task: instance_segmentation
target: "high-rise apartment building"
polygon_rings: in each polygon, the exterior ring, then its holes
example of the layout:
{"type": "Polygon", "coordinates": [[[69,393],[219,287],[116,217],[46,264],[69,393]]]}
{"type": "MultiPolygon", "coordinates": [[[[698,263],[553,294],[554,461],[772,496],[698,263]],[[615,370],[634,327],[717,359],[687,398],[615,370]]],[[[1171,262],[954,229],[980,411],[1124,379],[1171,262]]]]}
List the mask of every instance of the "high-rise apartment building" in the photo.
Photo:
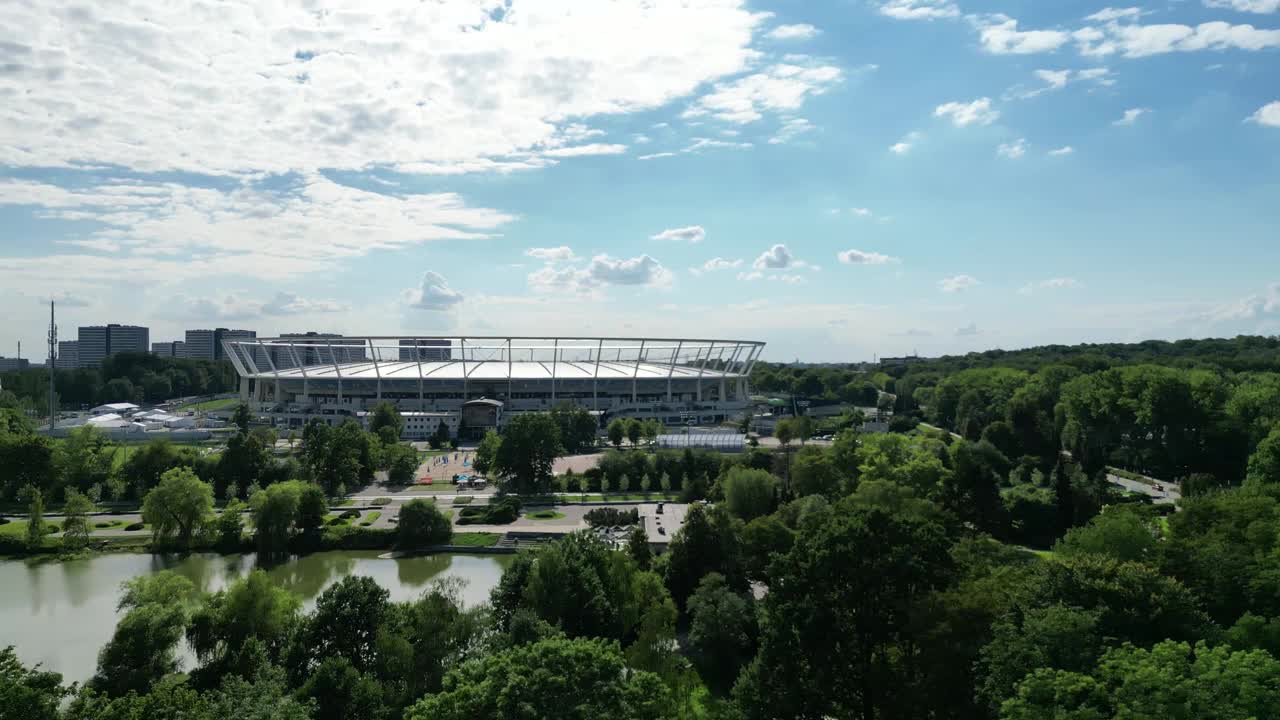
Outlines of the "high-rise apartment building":
{"type": "Polygon", "coordinates": [[[214,329],[205,329],[187,330],[185,334],[185,346],[186,356],[193,359],[216,360],[223,359],[224,351],[222,344],[224,340],[244,340],[256,338],[256,331],[238,329],[216,328],[214,329]]]}
{"type": "Polygon", "coordinates": [[[112,323],[104,326],[83,326],[78,328],[78,367],[98,367],[107,356],[123,353],[147,353],[150,348],[148,327],[116,324],[112,323]]]}
{"type": "Polygon", "coordinates": [[[166,341],[152,343],[151,348],[152,354],[164,357],[186,358],[185,341],[166,341]]]}
{"type": "Polygon", "coordinates": [[[80,367],[79,362],[79,345],[78,341],[58,341],[58,347],[56,365],[58,369],[74,369],[80,367]]]}

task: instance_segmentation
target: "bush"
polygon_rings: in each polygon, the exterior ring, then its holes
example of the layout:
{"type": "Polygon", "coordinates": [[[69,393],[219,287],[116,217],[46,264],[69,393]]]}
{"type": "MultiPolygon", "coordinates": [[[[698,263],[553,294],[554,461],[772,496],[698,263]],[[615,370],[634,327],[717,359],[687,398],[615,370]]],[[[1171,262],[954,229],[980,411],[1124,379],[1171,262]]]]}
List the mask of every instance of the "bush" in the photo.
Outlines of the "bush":
{"type": "Polygon", "coordinates": [[[371,501],[370,505],[379,506],[383,506],[387,505],[391,503],[391,499],[384,497],[380,497],[371,501]]]}
{"type": "Polygon", "coordinates": [[[487,509],[487,522],[491,524],[506,524],[514,521],[519,515],[522,506],[520,500],[512,495],[490,502],[487,509]]]}
{"type": "Polygon", "coordinates": [[[347,520],[355,519],[360,517],[360,512],[356,510],[347,510],[342,512],[338,517],[342,519],[347,520]]]}
{"type": "Polygon", "coordinates": [[[100,529],[113,527],[111,522],[97,522],[93,526],[100,529]]]}
{"type": "Polygon", "coordinates": [[[0,525],[4,525],[9,523],[10,522],[11,522],[8,518],[0,517],[0,525]]]}
{"type": "Polygon", "coordinates": [[[124,530],[129,532],[140,531],[144,529],[145,525],[141,522],[136,522],[125,526],[124,530]]]}
{"type": "Polygon", "coordinates": [[[469,496],[464,496],[460,497],[456,497],[453,501],[453,505],[467,505],[472,502],[473,498],[469,496]]]}
{"type": "Polygon", "coordinates": [[[585,514],[584,518],[591,527],[603,527],[633,525],[639,523],[638,509],[623,510],[610,507],[592,509],[585,514]]]}

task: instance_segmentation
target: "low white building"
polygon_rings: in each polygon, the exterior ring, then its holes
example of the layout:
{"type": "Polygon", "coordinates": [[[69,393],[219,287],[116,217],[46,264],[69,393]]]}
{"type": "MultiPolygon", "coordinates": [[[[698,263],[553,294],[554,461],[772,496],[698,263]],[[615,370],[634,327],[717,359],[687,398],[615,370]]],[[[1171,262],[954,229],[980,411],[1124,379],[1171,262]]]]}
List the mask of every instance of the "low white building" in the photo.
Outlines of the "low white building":
{"type": "Polygon", "coordinates": [[[89,412],[93,416],[98,416],[108,414],[126,415],[138,410],[140,406],[130,403],[109,403],[92,408],[89,412]]]}

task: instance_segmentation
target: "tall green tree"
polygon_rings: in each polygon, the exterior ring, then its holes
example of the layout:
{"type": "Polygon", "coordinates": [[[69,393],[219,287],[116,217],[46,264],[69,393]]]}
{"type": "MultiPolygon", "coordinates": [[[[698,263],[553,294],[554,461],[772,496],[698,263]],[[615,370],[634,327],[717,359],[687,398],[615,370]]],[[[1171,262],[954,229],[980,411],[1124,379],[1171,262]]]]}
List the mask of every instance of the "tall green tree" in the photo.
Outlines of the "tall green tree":
{"type": "Polygon", "coordinates": [[[26,530],[26,544],[29,549],[38,549],[43,545],[46,526],[43,516],[44,512],[43,494],[38,488],[28,487],[29,501],[29,507],[28,522],[26,530]]]}
{"type": "Polygon", "coordinates": [[[289,637],[297,622],[302,600],[296,595],[275,585],[265,571],[256,569],[226,588],[206,597],[202,605],[195,611],[185,632],[185,636],[201,665],[197,678],[201,685],[216,686],[229,673],[251,678],[257,668],[256,653],[263,652],[268,662],[279,662],[285,651],[289,637]]]}
{"type": "Polygon", "coordinates": [[[494,457],[492,470],[507,478],[510,487],[520,493],[544,494],[549,491],[553,464],[561,451],[559,428],[548,413],[525,413],[513,417],[504,428],[501,442],[494,457]]]}
{"type": "Polygon", "coordinates": [[[163,473],[158,485],[147,493],[143,501],[142,518],[152,529],[153,543],[173,543],[182,548],[189,548],[195,533],[213,508],[213,491],[210,485],[200,480],[190,469],[176,468],[163,473]]]}
{"type": "Polygon", "coordinates": [[[92,502],[85,495],[74,489],[68,488],[66,492],[66,499],[63,510],[64,519],[62,544],[64,548],[71,550],[79,550],[87,545],[92,530],[90,524],[90,513],[94,512],[95,508],[92,502]]]}
{"type": "Polygon", "coordinates": [[[730,589],[722,575],[711,573],[702,578],[697,589],[688,601],[688,612],[691,619],[688,640],[688,648],[700,675],[710,688],[721,694],[728,692],[744,666],[754,657],[758,633],[756,610],[751,599],[730,589]]]}
{"type": "Polygon", "coordinates": [[[452,525],[450,519],[440,511],[433,501],[420,498],[409,501],[402,506],[397,527],[397,545],[402,548],[419,548],[447,544],[452,536],[452,525]]]}
{"type": "Polygon", "coordinates": [[[722,480],[725,499],[730,512],[740,519],[747,521],[770,513],[773,509],[776,497],[778,484],[776,479],[770,472],[740,467],[732,467],[722,480]]]}
{"type": "Polygon", "coordinates": [[[393,404],[384,400],[376,405],[369,419],[369,432],[376,434],[384,445],[392,445],[400,442],[404,427],[405,421],[393,404]]]}

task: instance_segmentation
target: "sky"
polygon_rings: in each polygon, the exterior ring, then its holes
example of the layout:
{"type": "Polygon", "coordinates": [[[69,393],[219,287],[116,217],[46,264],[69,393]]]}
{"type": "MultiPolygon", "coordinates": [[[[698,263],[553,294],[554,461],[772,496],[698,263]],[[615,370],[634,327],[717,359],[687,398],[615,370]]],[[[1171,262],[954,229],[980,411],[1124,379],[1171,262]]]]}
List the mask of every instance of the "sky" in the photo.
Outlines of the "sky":
{"type": "Polygon", "coordinates": [[[20,2],[0,3],[0,353],[41,359],[51,297],[58,302],[59,338],[74,339],[76,326],[112,322],[148,325],[153,341],[181,339],[184,328],[220,326],[283,333],[653,336],[764,340],[771,360],[856,361],[915,352],[926,355],[1049,344],[1280,333],[1280,0],[1174,0],[1130,6],[1036,0],[387,0],[20,2]]]}

